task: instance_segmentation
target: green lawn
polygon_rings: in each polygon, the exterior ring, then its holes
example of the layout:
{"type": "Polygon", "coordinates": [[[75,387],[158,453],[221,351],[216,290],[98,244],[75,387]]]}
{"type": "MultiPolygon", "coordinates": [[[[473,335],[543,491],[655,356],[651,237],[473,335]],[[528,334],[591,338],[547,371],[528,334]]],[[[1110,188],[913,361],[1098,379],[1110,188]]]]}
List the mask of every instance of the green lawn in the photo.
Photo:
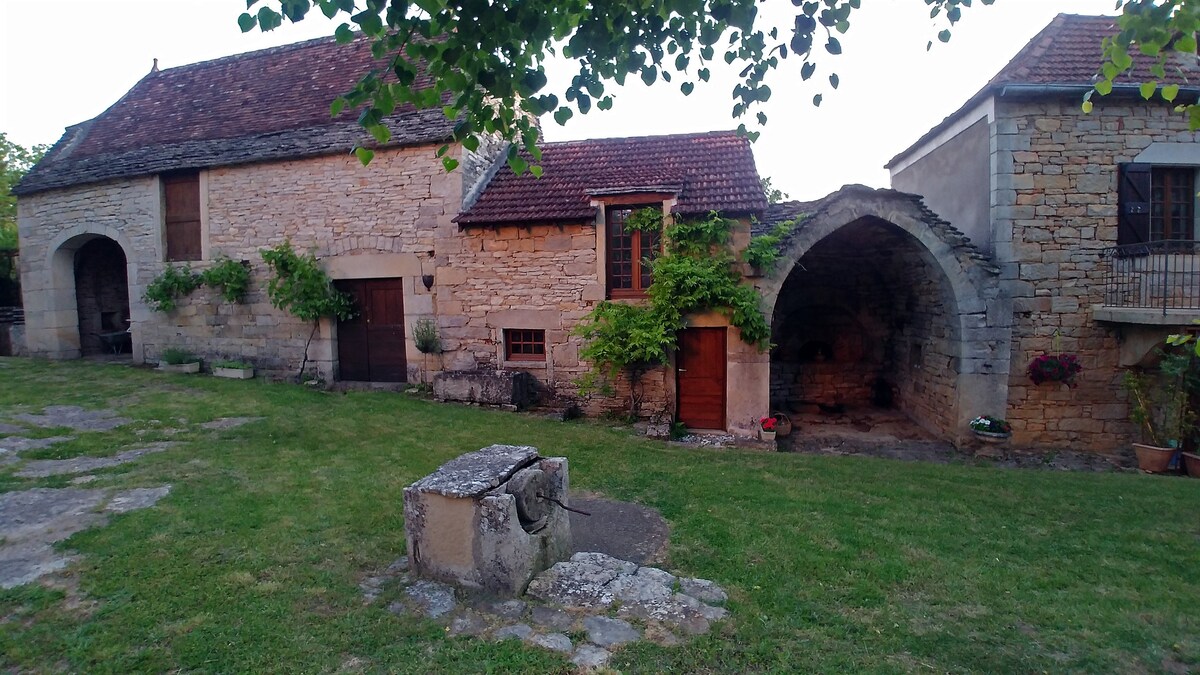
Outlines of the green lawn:
{"type": "MultiPolygon", "coordinates": [[[[326,393],[296,386],[169,375],[118,366],[0,359],[0,415],[55,404],[118,408],[135,423],[110,432],[79,433],[77,440],[27,457],[113,454],[131,441],[182,440],[176,448],[103,473],[95,485],[131,487],[172,483],[175,490],[154,508],[115,517],[109,526],[75,535],[66,546],[85,555],[73,568],[78,592],[31,586],[0,592],[0,669],[103,672],[162,671],[238,672],[355,670],[433,672],[568,671],[571,665],[556,655],[517,644],[450,638],[434,623],[391,615],[381,603],[364,606],[357,583],[404,553],[401,489],[453,456],[493,443],[530,444],[570,459],[572,486],[658,507],[673,527],[667,569],[714,580],[730,590],[732,617],[712,633],[670,649],[644,644],[618,651],[611,665],[624,672],[735,672],[758,671],[888,672],[1177,671],[1200,663],[1200,481],[1129,474],[1082,474],[674,447],[588,422],[553,422],[533,416],[430,403],[387,392],[326,393]],[[202,431],[197,423],[228,416],[263,416],[266,420],[228,431],[202,431]]],[[[66,479],[25,480],[0,467],[0,491],[63,486],[66,479]]]]}

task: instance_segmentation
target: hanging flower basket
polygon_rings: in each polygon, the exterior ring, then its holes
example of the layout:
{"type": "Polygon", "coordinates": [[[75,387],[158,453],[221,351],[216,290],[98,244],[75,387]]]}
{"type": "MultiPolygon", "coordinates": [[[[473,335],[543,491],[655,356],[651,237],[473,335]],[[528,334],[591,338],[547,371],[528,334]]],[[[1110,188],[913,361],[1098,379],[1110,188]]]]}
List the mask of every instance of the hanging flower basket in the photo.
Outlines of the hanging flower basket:
{"type": "Polygon", "coordinates": [[[1069,353],[1062,353],[1058,354],[1044,354],[1037,357],[1029,364],[1027,371],[1029,378],[1036,386],[1046,382],[1060,382],[1070,387],[1074,387],[1076,383],[1076,378],[1082,371],[1082,366],[1077,355],[1069,353]]]}

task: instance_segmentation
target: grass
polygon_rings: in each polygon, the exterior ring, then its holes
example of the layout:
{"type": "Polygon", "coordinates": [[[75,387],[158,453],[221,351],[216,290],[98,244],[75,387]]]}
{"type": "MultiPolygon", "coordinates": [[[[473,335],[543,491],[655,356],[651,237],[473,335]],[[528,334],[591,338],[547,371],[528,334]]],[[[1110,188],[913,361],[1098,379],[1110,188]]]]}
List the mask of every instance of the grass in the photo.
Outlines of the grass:
{"type": "MultiPolygon", "coordinates": [[[[72,569],[77,591],[30,586],[0,592],[0,669],[105,672],[162,671],[244,672],[349,670],[435,672],[570,671],[562,657],[520,645],[449,637],[436,623],[394,616],[380,603],[364,607],[357,583],[404,553],[401,489],[455,455],[493,443],[531,444],[571,461],[572,486],[658,507],[673,527],[668,569],[717,581],[730,590],[732,617],[710,634],[669,649],[643,643],[617,652],[611,666],[626,672],[899,672],[1166,671],[1200,667],[1200,518],[1200,481],[1122,474],[1085,474],[685,448],[644,440],[601,425],[445,405],[379,392],[327,393],[290,385],[170,375],[116,366],[0,359],[0,422],[7,413],[55,404],[117,408],[134,423],[110,432],[71,432],[79,439],[38,457],[111,454],[126,442],[179,440],[173,449],[103,472],[93,485],[131,487],[172,483],[175,489],[157,507],[116,517],[109,526],[76,534],[65,546],[84,555],[72,569]],[[202,431],[198,423],[229,416],[261,416],[264,420],[226,431],[202,431]]],[[[0,492],[65,482],[17,479],[0,467],[0,492]]]]}

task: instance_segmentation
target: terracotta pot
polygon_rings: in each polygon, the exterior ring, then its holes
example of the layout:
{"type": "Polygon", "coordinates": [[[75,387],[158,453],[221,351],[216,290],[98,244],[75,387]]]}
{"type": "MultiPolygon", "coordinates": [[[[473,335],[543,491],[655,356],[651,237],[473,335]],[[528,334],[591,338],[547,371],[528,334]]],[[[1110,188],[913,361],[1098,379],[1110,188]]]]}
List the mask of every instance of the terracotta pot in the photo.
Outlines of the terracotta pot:
{"type": "Polygon", "coordinates": [[[1139,469],[1151,473],[1164,473],[1168,471],[1173,457],[1177,450],[1173,448],[1165,448],[1156,446],[1134,443],[1133,447],[1136,455],[1139,469]]]}
{"type": "Polygon", "coordinates": [[[1184,452],[1186,453],[1182,453],[1183,462],[1187,472],[1187,475],[1194,478],[1200,479],[1200,455],[1184,452]]]}

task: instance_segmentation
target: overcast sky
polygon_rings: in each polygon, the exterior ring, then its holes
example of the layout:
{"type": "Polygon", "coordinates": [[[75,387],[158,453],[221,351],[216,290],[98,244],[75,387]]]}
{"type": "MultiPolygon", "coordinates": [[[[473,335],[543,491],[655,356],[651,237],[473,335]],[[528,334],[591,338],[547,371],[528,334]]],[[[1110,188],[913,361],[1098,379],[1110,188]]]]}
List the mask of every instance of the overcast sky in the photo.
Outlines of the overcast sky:
{"type": "MultiPolygon", "coordinates": [[[[885,187],[889,178],[881,166],[969,98],[1057,13],[1112,14],[1113,0],[996,0],[996,5],[967,8],[948,45],[934,38],[943,25],[930,19],[922,0],[864,0],[848,34],[842,37],[843,55],[822,57],[817,76],[805,83],[799,78],[799,62],[786,63],[768,81],[775,95],[763,109],[771,118],[754,148],[760,172],[796,199],[816,199],[850,182],[885,187]],[[835,69],[842,81],[837,91],[829,90],[827,75],[835,69]],[[810,103],[815,93],[825,94],[819,109],[810,103]]],[[[336,27],[317,12],[299,24],[287,24],[274,32],[242,34],[235,23],[246,2],[242,0],[0,0],[0,130],[21,145],[55,142],[66,126],[94,117],[112,104],[149,70],[155,57],[164,68],[326,35],[336,27]]],[[[731,75],[682,96],[675,84],[631,85],[619,92],[614,109],[577,116],[562,128],[548,117],[543,120],[547,140],[692,132],[737,128],[731,116],[731,75]]],[[[785,0],[767,0],[762,10],[785,17],[795,8],[785,0]]],[[[552,82],[571,75],[569,66],[552,70],[552,82]]]]}

